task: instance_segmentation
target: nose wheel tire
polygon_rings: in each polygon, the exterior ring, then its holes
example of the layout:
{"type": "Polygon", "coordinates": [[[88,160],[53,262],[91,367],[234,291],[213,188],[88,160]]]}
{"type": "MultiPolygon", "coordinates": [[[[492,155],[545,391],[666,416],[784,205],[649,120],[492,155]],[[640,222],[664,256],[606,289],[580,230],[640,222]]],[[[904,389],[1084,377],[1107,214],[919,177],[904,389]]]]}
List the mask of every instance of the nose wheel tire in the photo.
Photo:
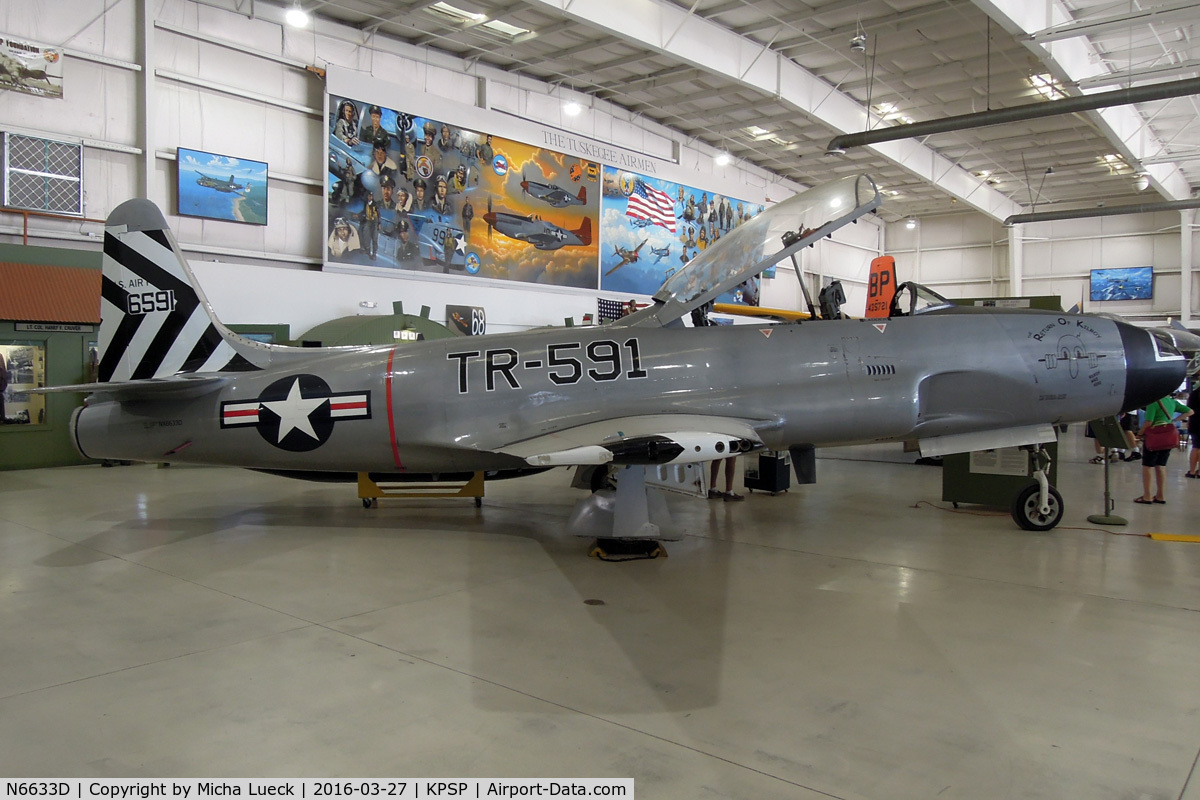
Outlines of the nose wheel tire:
{"type": "Polygon", "coordinates": [[[1021,490],[1014,500],[1011,511],[1014,520],[1021,529],[1033,531],[1045,531],[1054,528],[1061,520],[1064,510],[1063,502],[1060,493],[1053,487],[1049,487],[1047,501],[1048,513],[1043,514],[1040,508],[1040,491],[1037,483],[1032,483],[1021,490]]]}

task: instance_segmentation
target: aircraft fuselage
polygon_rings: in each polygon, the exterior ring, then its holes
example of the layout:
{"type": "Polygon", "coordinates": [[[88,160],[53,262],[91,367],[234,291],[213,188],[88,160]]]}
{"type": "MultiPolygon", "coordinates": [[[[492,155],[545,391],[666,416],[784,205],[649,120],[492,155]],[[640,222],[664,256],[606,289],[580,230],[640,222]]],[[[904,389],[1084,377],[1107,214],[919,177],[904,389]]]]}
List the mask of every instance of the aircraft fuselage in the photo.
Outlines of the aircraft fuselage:
{"type": "Polygon", "coordinates": [[[205,393],[180,397],[169,394],[122,403],[98,393],[72,420],[78,447],[87,457],[255,466],[262,469],[312,470],[316,454],[322,471],[434,472],[527,468],[520,444],[586,425],[613,426],[604,436],[618,441],[630,417],[686,415],[747,420],[767,448],[918,439],[974,431],[1093,419],[1149,403],[1173,390],[1180,365],[1159,363],[1151,334],[1125,324],[1094,317],[1036,312],[981,311],[976,313],[938,312],[886,320],[813,321],[802,324],[700,328],[597,327],[556,329],[330,351],[314,359],[312,350],[278,350],[267,369],[228,373],[205,393]]]}

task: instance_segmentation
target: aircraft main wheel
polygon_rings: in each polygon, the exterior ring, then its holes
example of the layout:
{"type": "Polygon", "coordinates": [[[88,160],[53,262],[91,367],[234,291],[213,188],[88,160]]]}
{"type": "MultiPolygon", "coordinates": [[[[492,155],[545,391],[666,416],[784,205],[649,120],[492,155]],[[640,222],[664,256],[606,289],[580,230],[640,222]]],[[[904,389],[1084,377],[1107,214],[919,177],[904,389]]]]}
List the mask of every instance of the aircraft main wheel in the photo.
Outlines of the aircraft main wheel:
{"type": "Polygon", "coordinates": [[[1038,483],[1032,483],[1021,490],[1014,500],[1011,511],[1014,521],[1023,529],[1033,531],[1045,531],[1054,528],[1061,520],[1064,510],[1061,494],[1053,487],[1049,487],[1048,494],[1049,514],[1042,514],[1040,510],[1040,491],[1038,483]]]}

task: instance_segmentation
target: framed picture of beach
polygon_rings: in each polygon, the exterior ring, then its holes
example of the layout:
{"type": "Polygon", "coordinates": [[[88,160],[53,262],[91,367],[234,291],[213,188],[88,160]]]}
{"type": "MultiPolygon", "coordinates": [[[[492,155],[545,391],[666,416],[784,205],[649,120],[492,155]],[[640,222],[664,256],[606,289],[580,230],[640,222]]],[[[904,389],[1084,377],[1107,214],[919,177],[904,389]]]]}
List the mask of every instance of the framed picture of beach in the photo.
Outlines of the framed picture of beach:
{"type": "Polygon", "coordinates": [[[178,214],[183,215],[266,226],[268,217],[267,163],[183,148],[177,148],[178,184],[178,214]]]}

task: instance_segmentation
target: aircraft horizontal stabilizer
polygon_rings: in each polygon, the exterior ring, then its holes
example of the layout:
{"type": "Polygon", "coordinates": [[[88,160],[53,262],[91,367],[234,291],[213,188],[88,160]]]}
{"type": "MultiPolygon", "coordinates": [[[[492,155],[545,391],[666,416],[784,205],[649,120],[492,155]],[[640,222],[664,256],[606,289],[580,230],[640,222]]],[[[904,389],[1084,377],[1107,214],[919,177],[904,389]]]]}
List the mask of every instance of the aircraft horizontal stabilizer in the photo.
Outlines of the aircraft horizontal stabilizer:
{"type": "Polygon", "coordinates": [[[216,390],[230,379],[226,376],[213,374],[181,374],[173,377],[131,380],[127,381],[87,383],[49,387],[29,390],[37,394],[62,393],[104,394],[118,401],[150,397],[166,399],[171,398],[178,399],[201,396],[216,390]]]}

